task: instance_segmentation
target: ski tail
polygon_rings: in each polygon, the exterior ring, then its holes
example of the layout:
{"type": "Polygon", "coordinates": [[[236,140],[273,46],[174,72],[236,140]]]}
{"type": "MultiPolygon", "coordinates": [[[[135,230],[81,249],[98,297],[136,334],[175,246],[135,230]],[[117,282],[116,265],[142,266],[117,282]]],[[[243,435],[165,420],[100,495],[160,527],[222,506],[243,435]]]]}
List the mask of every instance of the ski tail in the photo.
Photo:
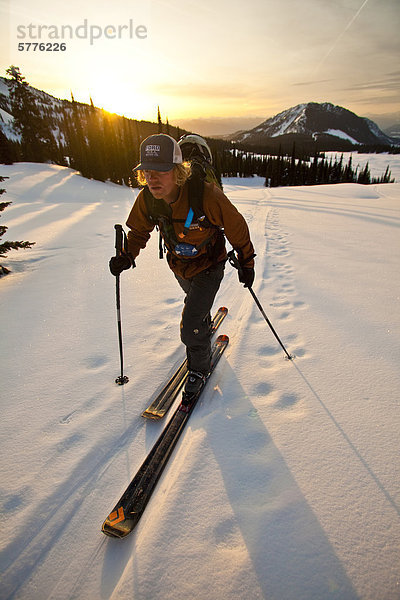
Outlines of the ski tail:
{"type": "MultiPolygon", "coordinates": [[[[158,420],[164,417],[174,402],[186,379],[188,370],[187,365],[187,360],[185,359],[178,368],[153,401],[142,414],[143,417],[154,420],[158,420]]],[[[215,334],[228,313],[228,308],[224,307],[220,307],[216,312],[212,321],[212,334],[215,334]]]]}

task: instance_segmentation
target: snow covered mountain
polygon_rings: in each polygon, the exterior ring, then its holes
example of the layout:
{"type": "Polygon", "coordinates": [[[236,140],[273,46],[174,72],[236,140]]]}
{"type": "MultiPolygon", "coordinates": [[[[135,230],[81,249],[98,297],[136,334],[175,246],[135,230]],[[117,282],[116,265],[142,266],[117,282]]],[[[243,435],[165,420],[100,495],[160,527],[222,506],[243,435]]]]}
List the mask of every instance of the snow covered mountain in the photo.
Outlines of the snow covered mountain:
{"type": "Polygon", "coordinates": [[[268,139],[292,134],[317,139],[339,138],[348,142],[353,145],[366,144],[375,144],[394,145],[398,142],[381,131],[377,125],[369,119],[360,117],[345,108],[328,103],[311,103],[300,104],[282,112],[275,116],[268,119],[256,127],[248,131],[240,132],[233,137],[233,141],[254,144],[265,143],[268,139]]]}
{"type": "MultiPolygon", "coordinates": [[[[49,94],[33,87],[29,86],[30,90],[34,96],[36,104],[42,116],[50,119],[54,133],[58,138],[62,137],[60,132],[62,117],[62,113],[63,107],[72,104],[67,100],[63,100],[56,98],[49,94]]],[[[10,101],[9,91],[6,78],[0,76],[0,129],[8,139],[18,141],[20,140],[20,134],[16,133],[13,127],[14,118],[12,112],[10,101]]]]}

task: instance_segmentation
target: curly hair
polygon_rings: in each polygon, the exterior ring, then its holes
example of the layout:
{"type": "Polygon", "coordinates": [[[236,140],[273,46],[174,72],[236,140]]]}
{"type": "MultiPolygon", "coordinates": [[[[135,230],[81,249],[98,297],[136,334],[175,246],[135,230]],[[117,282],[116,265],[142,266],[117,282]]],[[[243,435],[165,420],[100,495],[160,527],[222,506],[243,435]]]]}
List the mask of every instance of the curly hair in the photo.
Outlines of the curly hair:
{"type": "MultiPolygon", "coordinates": [[[[175,177],[175,183],[179,186],[183,186],[184,184],[189,178],[191,174],[191,166],[189,162],[182,162],[184,163],[175,164],[173,168],[175,177]]],[[[146,186],[147,182],[144,171],[142,170],[138,170],[136,176],[139,186],[146,186]]]]}

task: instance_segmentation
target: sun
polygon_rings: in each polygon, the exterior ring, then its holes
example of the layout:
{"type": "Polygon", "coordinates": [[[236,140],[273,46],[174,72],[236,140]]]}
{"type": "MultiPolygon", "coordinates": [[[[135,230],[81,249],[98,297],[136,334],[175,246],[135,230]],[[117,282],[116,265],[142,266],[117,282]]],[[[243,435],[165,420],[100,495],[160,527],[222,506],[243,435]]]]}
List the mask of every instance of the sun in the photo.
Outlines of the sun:
{"type": "Polygon", "coordinates": [[[136,85],[129,81],[118,80],[118,78],[107,76],[105,79],[104,75],[92,79],[87,91],[92,99],[95,106],[103,109],[109,112],[140,120],[145,119],[155,120],[157,107],[153,105],[153,100],[141,89],[139,90],[136,85]]]}
{"type": "Polygon", "coordinates": [[[117,60],[115,55],[101,52],[93,63],[89,65],[78,84],[79,90],[74,87],[74,97],[83,102],[90,102],[91,97],[94,105],[109,112],[140,120],[156,120],[157,112],[157,102],[146,89],[146,86],[138,82],[133,71],[127,71],[126,66],[117,60]]]}
{"type": "Polygon", "coordinates": [[[141,90],[140,92],[133,86],[121,84],[116,85],[111,88],[100,81],[94,85],[89,92],[95,106],[103,109],[111,113],[116,113],[123,116],[140,120],[155,120],[157,107],[153,107],[153,102],[141,90]]]}

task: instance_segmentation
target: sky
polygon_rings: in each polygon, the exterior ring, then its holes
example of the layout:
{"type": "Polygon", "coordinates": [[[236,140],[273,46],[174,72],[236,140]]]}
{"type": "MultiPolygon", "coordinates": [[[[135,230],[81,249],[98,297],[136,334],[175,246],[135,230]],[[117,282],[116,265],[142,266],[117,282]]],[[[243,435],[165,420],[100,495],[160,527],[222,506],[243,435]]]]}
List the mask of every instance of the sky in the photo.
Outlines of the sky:
{"type": "Polygon", "coordinates": [[[31,85],[61,98],[71,98],[71,90],[76,100],[88,102],[91,96],[95,105],[133,118],[156,120],[158,105],[164,120],[184,126],[190,123],[210,133],[222,133],[258,124],[263,120],[297,104],[312,101],[338,104],[361,115],[394,122],[400,119],[400,0],[250,0],[246,3],[238,0],[123,0],[68,0],[0,0],[0,75],[12,64],[17,65],[31,85]],[[65,50],[55,50],[55,44],[65,43],[65,50]],[[33,48],[35,43],[43,43],[45,49],[33,48]]]}

